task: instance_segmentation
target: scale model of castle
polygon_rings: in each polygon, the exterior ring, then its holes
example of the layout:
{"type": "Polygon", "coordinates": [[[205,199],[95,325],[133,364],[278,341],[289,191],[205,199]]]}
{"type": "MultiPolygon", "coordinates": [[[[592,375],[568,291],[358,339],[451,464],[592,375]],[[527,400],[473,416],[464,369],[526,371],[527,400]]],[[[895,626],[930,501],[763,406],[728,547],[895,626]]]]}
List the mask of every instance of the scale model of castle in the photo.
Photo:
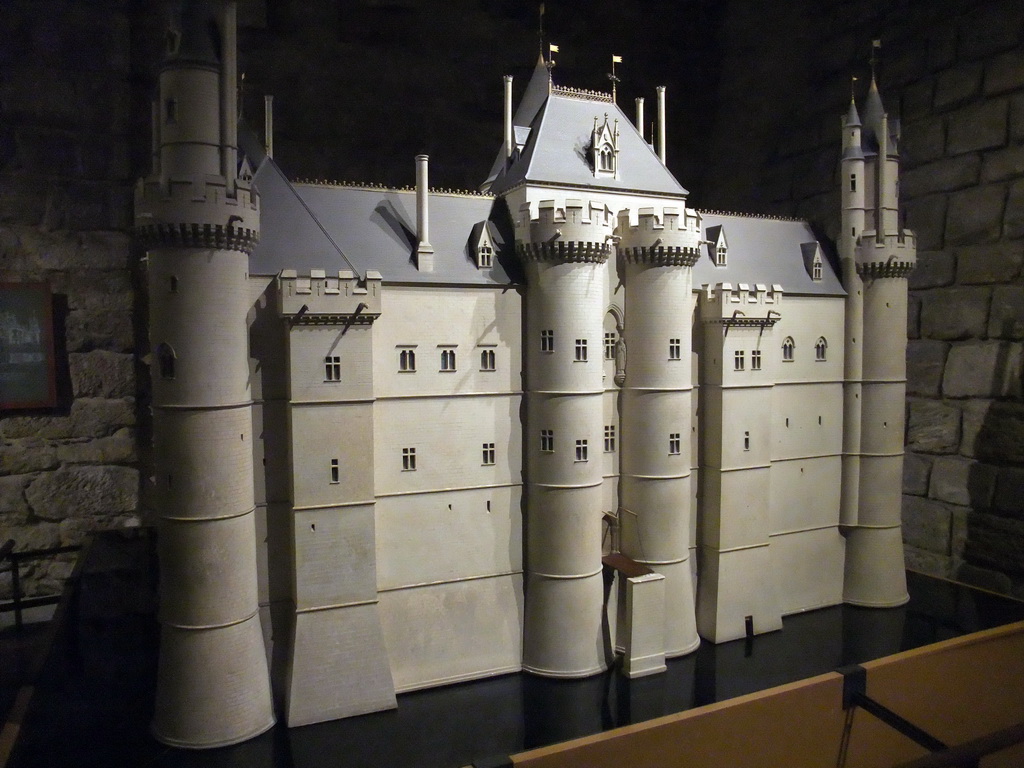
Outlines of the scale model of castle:
{"type": "Polygon", "coordinates": [[[429,191],[426,156],[418,156],[416,189],[291,183],[259,144],[237,132],[234,3],[187,3],[170,31],[154,109],[153,173],[138,185],[136,230],[147,248],[151,321],[156,512],[160,521],[162,639],[154,732],[165,743],[201,748],[242,741],[275,723],[271,678],[289,726],[395,707],[395,693],[522,670],[560,679],[596,675],[616,660],[630,677],[660,672],[667,658],[693,652],[701,637],[716,643],[781,628],[786,614],[842,603],[892,607],[906,600],[900,526],[905,374],[906,275],[915,263],[914,237],[898,223],[896,138],[873,82],[861,117],[853,103],[842,123],[840,277],[807,224],[799,221],[697,212],[665,165],[664,89],[659,89],[657,151],[607,94],[558,87],[541,60],[513,114],[511,78],[506,77],[504,143],[480,194],[429,191]]]}

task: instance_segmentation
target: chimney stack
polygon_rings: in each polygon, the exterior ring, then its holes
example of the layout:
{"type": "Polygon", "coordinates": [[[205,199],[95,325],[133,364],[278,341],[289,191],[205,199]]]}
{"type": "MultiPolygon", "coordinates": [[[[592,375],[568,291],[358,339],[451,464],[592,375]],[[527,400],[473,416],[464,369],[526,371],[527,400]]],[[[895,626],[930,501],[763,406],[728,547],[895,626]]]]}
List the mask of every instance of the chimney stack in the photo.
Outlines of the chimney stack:
{"type": "Polygon", "coordinates": [[[665,86],[657,86],[658,112],[658,154],[662,163],[666,164],[666,123],[665,100],[665,86]]]}
{"type": "Polygon", "coordinates": [[[417,232],[416,263],[419,271],[429,272],[433,271],[433,264],[434,248],[429,244],[428,201],[429,192],[428,171],[428,155],[422,154],[416,156],[416,206],[417,232]]]}
{"type": "Polygon", "coordinates": [[[273,158],[273,95],[264,95],[265,107],[265,152],[268,158],[273,158]]]}
{"type": "Polygon", "coordinates": [[[510,75],[504,75],[504,135],[506,154],[507,158],[512,156],[514,145],[513,119],[512,106],[512,91],[513,77],[510,75]]]}
{"type": "Polygon", "coordinates": [[[644,97],[638,97],[635,99],[636,107],[636,118],[635,122],[637,129],[640,134],[641,138],[644,138],[644,97]]]}

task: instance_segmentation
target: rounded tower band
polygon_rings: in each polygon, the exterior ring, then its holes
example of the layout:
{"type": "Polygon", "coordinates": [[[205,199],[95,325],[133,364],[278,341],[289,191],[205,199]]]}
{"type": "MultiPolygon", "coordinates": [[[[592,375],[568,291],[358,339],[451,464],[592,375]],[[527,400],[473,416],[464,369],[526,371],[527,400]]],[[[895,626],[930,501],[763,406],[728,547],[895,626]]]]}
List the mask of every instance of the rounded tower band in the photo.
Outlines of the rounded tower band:
{"type": "Polygon", "coordinates": [[[601,531],[602,471],[598,452],[603,428],[601,338],[610,242],[614,221],[606,205],[569,199],[558,209],[553,201],[541,201],[537,218],[531,220],[529,203],[523,205],[517,225],[517,249],[527,272],[525,359],[527,400],[526,459],[527,518],[526,527],[526,592],[523,669],[548,677],[583,677],[606,669],[609,641],[603,601],[601,531]]]}
{"type": "Polygon", "coordinates": [[[691,365],[693,307],[692,268],[699,255],[700,227],[697,215],[681,216],[678,208],[665,207],[659,217],[652,208],[640,208],[637,226],[630,226],[628,211],[620,214],[618,250],[625,264],[626,315],[623,332],[628,353],[622,396],[622,447],[619,518],[622,553],[665,577],[665,656],[675,656],[691,652],[699,645],[695,617],[694,594],[690,557],[691,493],[692,370],[691,365]]]}
{"type": "Polygon", "coordinates": [[[246,178],[238,178],[235,129],[235,9],[232,1],[188,5],[169,31],[167,56],[159,80],[159,96],[154,108],[154,170],[140,183],[136,193],[136,233],[147,249],[152,355],[155,491],[161,577],[161,639],[153,733],[160,741],[180,747],[209,748],[241,742],[274,725],[267,661],[258,609],[252,424],[248,355],[248,253],[259,239],[259,206],[246,178]]]}

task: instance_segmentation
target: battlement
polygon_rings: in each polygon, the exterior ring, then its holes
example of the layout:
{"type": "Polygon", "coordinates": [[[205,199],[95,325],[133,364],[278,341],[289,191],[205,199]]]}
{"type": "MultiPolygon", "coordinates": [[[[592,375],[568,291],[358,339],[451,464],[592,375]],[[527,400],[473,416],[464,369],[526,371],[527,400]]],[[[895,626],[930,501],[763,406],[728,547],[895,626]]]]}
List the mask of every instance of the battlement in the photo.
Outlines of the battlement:
{"type": "Polygon", "coordinates": [[[784,291],[781,285],[777,284],[772,285],[739,283],[735,285],[728,283],[718,283],[714,285],[702,284],[699,300],[701,319],[705,322],[723,322],[733,325],[772,325],[780,316],[779,309],[784,291]]]}
{"type": "Polygon", "coordinates": [[[522,204],[516,226],[517,250],[523,258],[543,260],[578,261],[605,261],[610,254],[614,221],[610,208],[603,202],[591,201],[587,203],[579,199],[566,199],[562,208],[557,206],[554,200],[541,201],[538,206],[538,214],[536,218],[531,217],[531,207],[529,203],[522,204]]]}
{"type": "Polygon", "coordinates": [[[681,214],[678,207],[663,207],[660,218],[652,207],[638,210],[638,224],[632,227],[629,222],[629,212],[625,210],[619,213],[619,225],[617,231],[619,238],[618,252],[628,261],[642,262],[647,261],[661,265],[692,266],[699,257],[699,247],[701,239],[700,215],[683,208],[681,214]]]}
{"type": "Polygon", "coordinates": [[[223,176],[209,176],[188,178],[174,177],[164,179],[154,176],[138,181],[135,192],[135,232],[146,247],[182,247],[213,248],[249,252],[258,244],[260,231],[258,193],[252,191],[248,182],[237,180],[233,196],[228,194],[227,183],[223,176]]]}
{"type": "Polygon", "coordinates": [[[296,270],[285,269],[278,276],[279,313],[290,320],[292,324],[336,324],[371,323],[381,314],[381,274],[373,270],[368,271],[364,280],[359,280],[353,271],[342,270],[330,275],[323,269],[311,269],[308,276],[299,276],[296,270]]]}
{"type": "Polygon", "coordinates": [[[867,231],[863,232],[856,247],[857,272],[863,277],[877,278],[884,277],[905,277],[916,267],[916,237],[911,230],[901,230],[900,234],[888,234],[880,241],[876,239],[873,232],[867,231]]]}

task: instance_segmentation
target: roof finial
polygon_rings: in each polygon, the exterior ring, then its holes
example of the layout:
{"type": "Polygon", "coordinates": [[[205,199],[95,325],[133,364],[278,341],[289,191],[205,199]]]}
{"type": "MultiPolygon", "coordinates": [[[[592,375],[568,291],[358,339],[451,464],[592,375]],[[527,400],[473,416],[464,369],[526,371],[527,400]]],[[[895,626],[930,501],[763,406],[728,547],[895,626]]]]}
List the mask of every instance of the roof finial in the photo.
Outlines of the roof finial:
{"type": "Polygon", "coordinates": [[[851,102],[855,102],[855,91],[856,83],[859,78],[855,76],[851,76],[851,102]]]}
{"type": "Polygon", "coordinates": [[[872,50],[869,62],[871,71],[872,83],[876,83],[876,69],[878,61],[878,54],[880,53],[881,45],[881,39],[872,39],[872,50]]]}
{"type": "Polygon", "coordinates": [[[612,84],[612,99],[613,103],[616,102],[617,88],[617,83],[621,81],[616,75],[616,71],[615,67],[616,63],[622,63],[622,56],[612,54],[612,71],[607,76],[610,80],[612,84]]]}
{"type": "Polygon", "coordinates": [[[553,82],[552,71],[556,64],[552,55],[559,52],[559,46],[553,43],[548,44],[549,53],[548,58],[545,64],[548,72],[548,88],[550,94],[553,82]]]}
{"type": "Polygon", "coordinates": [[[539,23],[538,30],[539,54],[543,59],[544,54],[543,35],[543,20],[545,12],[545,2],[539,2],[539,23]]]}

